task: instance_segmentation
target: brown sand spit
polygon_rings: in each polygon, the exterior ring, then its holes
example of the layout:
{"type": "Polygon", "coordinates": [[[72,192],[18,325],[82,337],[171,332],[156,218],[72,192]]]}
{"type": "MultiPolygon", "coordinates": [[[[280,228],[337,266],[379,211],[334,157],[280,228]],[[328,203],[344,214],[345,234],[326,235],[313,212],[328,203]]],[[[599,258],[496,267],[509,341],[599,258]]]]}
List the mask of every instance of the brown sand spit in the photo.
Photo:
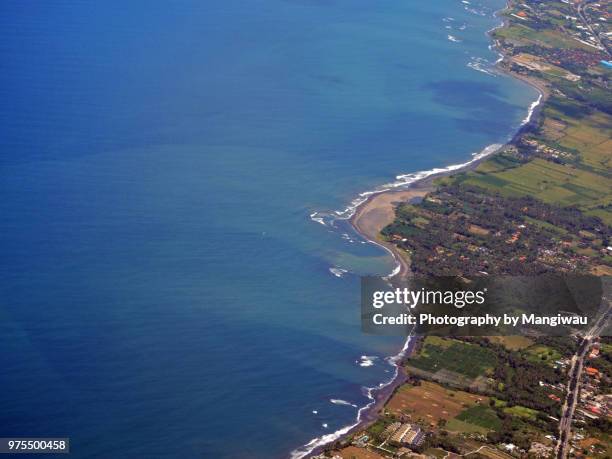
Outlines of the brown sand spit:
{"type": "Polygon", "coordinates": [[[428,186],[401,191],[389,191],[374,195],[358,208],[351,221],[354,227],[365,237],[369,240],[374,241],[387,248],[393,255],[395,259],[400,265],[400,276],[405,276],[410,272],[409,263],[405,254],[401,254],[395,245],[382,240],[379,235],[382,229],[394,221],[395,217],[395,209],[401,203],[425,196],[432,189],[428,186]]]}

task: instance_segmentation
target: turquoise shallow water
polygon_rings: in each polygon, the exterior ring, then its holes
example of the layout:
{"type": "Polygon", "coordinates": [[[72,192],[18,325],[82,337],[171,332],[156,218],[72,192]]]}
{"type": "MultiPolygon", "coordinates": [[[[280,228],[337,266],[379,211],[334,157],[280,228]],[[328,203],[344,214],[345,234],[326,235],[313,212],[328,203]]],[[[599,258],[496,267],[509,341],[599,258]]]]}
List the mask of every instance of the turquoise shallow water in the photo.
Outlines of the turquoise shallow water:
{"type": "Polygon", "coordinates": [[[0,240],[4,261],[0,278],[0,428],[2,436],[71,436],[74,458],[188,457],[247,458],[286,457],[293,449],[355,421],[356,407],[329,402],[335,398],[359,406],[367,402],[362,387],[377,385],[391,375],[384,358],[400,349],[401,341],[360,334],[357,273],[388,273],[394,265],[385,252],[358,239],[348,228],[331,229],[309,220],[311,212],[343,209],[358,193],[393,180],[396,175],[462,162],[491,143],[503,142],[519,126],[536,91],[507,77],[485,73],[496,57],[484,32],[500,22],[491,16],[502,2],[322,0],[134,2],[4,2],[0,5],[1,125],[0,240]],[[329,272],[333,266],[350,271],[341,278],[329,272]],[[363,356],[374,356],[373,366],[361,366],[363,356]]]}

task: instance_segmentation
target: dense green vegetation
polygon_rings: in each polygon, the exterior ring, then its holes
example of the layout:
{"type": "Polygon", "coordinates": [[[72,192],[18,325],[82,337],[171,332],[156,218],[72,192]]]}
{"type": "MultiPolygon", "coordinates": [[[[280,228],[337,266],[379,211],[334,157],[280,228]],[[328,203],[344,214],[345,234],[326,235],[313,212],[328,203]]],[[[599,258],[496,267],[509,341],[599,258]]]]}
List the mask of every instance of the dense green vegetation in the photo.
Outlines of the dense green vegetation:
{"type": "Polygon", "coordinates": [[[553,363],[561,357],[561,353],[555,349],[551,347],[543,345],[537,345],[529,348],[524,354],[527,359],[531,362],[537,362],[539,361],[551,364],[553,363]]]}
{"type": "Polygon", "coordinates": [[[467,409],[458,415],[457,418],[462,421],[480,426],[486,429],[495,430],[499,430],[502,424],[496,412],[488,406],[482,405],[476,405],[467,409]]]}
{"type": "MultiPolygon", "coordinates": [[[[468,184],[459,177],[450,183],[442,183],[437,191],[430,194],[419,205],[405,204],[398,208],[395,221],[383,230],[383,235],[411,255],[413,271],[422,274],[449,275],[505,274],[535,274],[560,271],[586,273],[612,265],[607,249],[612,233],[612,228],[595,216],[588,215],[573,206],[567,207],[546,203],[528,195],[510,197],[468,184]]],[[[496,181],[496,175],[488,172],[483,180],[496,181]]],[[[538,172],[539,178],[545,174],[538,172]]]]}
{"type": "Polygon", "coordinates": [[[574,349],[572,338],[545,338],[536,342],[525,340],[521,341],[521,346],[508,348],[505,341],[485,337],[454,339],[435,337],[427,337],[418,353],[407,361],[409,369],[414,367],[431,372],[431,378],[435,380],[436,372],[442,369],[474,377],[488,374],[488,384],[486,389],[477,389],[470,385],[463,389],[487,395],[481,401],[465,407],[458,415],[440,423],[444,435],[438,435],[428,440],[427,447],[442,447],[449,451],[459,451],[462,447],[456,435],[486,435],[487,441],[494,443],[512,443],[527,450],[531,442],[557,432],[557,423],[554,419],[559,416],[560,402],[550,398],[550,394],[560,398],[564,396],[563,390],[555,389],[565,380],[562,371],[549,365],[548,361],[533,357],[541,354],[559,356],[574,349]],[[560,349],[555,348],[552,344],[560,344],[560,349]]]}
{"type": "Polygon", "coordinates": [[[486,349],[463,342],[455,340],[449,340],[447,345],[443,346],[433,344],[426,340],[421,351],[416,358],[410,360],[410,365],[425,371],[434,372],[441,370],[451,371],[472,378],[484,375],[491,372],[497,363],[494,353],[486,349]]]}
{"type": "Polygon", "coordinates": [[[596,215],[609,225],[612,221],[611,202],[612,176],[610,168],[612,145],[612,131],[610,127],[610,116],[592,108],[585,109],[583,104],[571,99],[552,97],[544,111],[544,118],[537,127],[517,141],[514,161],[508,153],[485,161],[476,171],[460,175],[455,178],[455,183],[474,185],[507,196],[533,196],[547,203],[575,207],[590,215],[596,215]]]}

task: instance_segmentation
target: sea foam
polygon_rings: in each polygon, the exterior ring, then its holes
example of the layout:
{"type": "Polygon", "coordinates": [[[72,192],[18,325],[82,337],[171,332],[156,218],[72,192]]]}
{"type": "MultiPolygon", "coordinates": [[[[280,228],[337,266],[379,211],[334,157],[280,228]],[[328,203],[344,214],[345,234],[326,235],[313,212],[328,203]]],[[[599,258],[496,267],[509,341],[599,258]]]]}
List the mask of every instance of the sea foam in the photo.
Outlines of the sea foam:
{"type": "Polygon", "coordinates": [[[330,273],[334,275],[335,277],[342,278],[348,271],[345,269],[340,268],[336,267],[331,267],[333,268],[329,268],[330,273]]]}
{"type": "Polygon", "coordinates": [[[374,365],[374,361],[378,358],[376,356],[372,356],[362,355],[357,363],[362,367],[370,367],[374,365]]]}
{"type": "MultiPolygon", "coordinates": [[[[393,382],[397,377],[399,373],[399,368],[398,364],[405,355],[413,338],[410,335],[406,340],[400,352],[394,356],[386,359],[387,363],[394,368],[393,374],[391,378],[375,387],[364,387],[364,395],[368,398],[369,402],[364,406],[358,409],[356,422],[350,425],[345,426],[332,433],[324,435],[314,438],[306,444],[294,450],[290,454],[290,459],[300,459],[310,454],[316,449],[335,441],[360,424],[363,415],[376,401],[374,397],[375,391],[383,389],[393,382]]],[[[357,406],[345,401],[336,399],[332,399],[330,402],[337,404],[349,403],[350,406],[357,406]]]]}
{"type": "Polygon", "coordinates": [[[330,399],[330,402],[333,404],[337,405],[350,406],[354,408],[358,408],[358,406],[347,401],[340,399],[330,399]]]}
{"type": "Polygon", "coordinates": [[[357,208],[368,200],[371,196],[382,193],[387,191],[407,189],[416,182],[431,176],[454,171],[467,166],[491,154],[501,148],[503,144],[492,144],[483,149],[481,152],[474,153],[469,161],[459,164],[455,164],[440,168],[435,168],[427,170],[397,175],[396,180],[382,185],[373,190],[366,191],[361,193],[354,199],[350,203],[345,209],[328,212],[313,212],[310,216],[311,220],[321,224],[333,226],[333,222],[337,220],[348,220],[354,215],[357,208]]]}

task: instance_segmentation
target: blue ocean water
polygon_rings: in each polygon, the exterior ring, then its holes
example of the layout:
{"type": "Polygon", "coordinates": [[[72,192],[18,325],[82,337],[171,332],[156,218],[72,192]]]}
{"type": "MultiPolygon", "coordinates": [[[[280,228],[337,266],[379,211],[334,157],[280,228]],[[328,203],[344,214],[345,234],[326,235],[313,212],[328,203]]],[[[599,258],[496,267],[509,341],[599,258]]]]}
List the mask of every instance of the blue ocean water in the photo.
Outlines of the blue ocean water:
{"type": "Polygon", "coordinates": [[[520,124],[537,93],[521,83],[489,71],[496,58],[485,32],[499,22],[492,14],[504,1],[415,0],[208,0],[101,2],[68,0],[40,2],[7,0],[0,3],[0,250],[0,436],[70,436],[74,458],[281,458],[313,439],[354,422],[358,406],[368,403],[362,388],[383,382],[393,369],[383,359],[401,348],[401,340],[366,336],[359,331],[358,273],[384,274],[394,267],[389,255],[350,232],[322,226],[308,218],[312,212],[342,209],[359,193],[393,180],[396,175],[462,162],[491,143],[503,142],[520,124]],[[350,271],[339,278],[329,271],[334,266],[350,271]]]}

